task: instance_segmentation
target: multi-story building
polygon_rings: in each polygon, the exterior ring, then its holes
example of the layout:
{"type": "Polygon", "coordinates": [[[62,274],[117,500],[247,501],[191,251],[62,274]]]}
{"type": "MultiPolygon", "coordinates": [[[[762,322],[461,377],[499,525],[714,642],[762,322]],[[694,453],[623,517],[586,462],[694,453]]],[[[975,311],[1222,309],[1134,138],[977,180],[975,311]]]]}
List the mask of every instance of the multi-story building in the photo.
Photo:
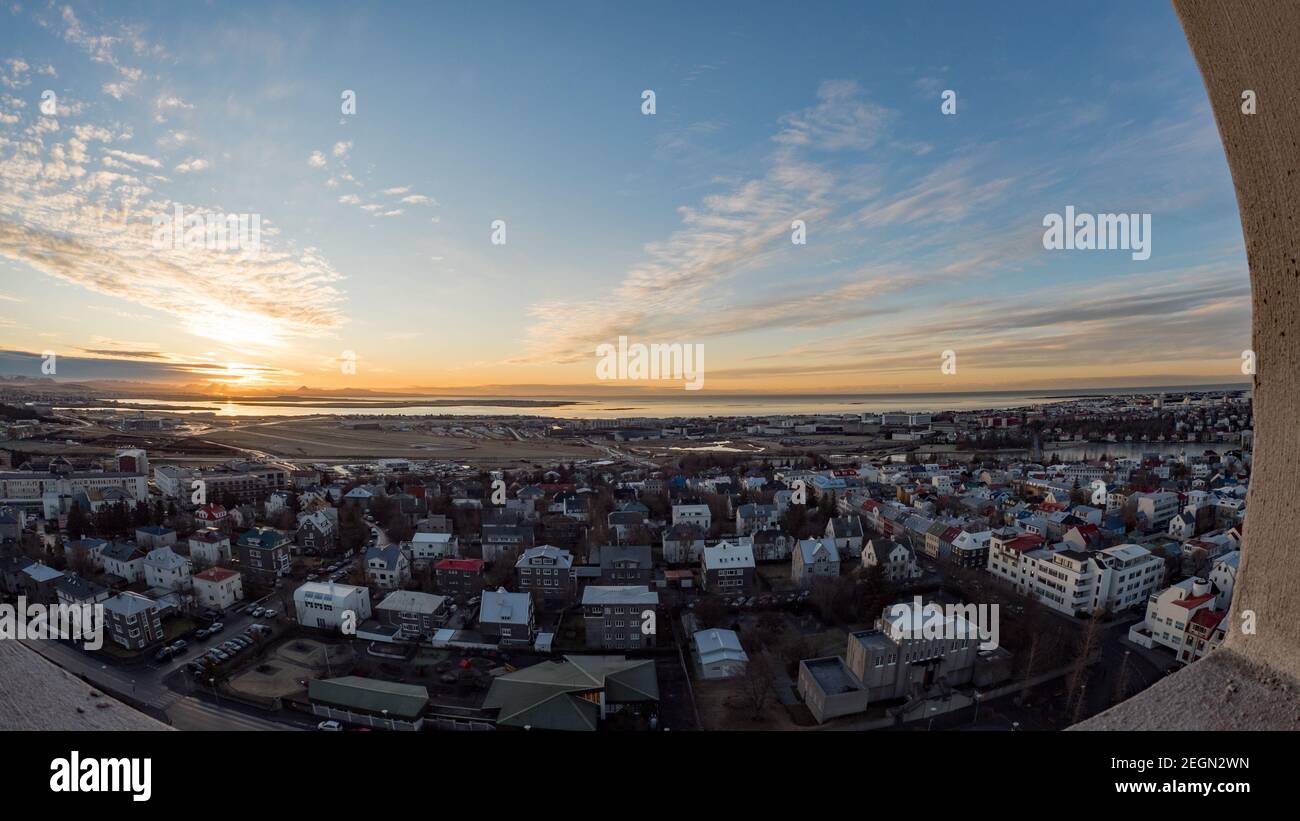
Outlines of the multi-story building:
{"type": "Polygon", "coordinates": [[[481,530],[481,540],[483,559],[487,562],[493,562],[517,559],[521,553],[533,547],[535,542],[534,529],[530,526],[515,524],[483,524],[481,530]]]}
{"type": "Polygon", "coordinates": [[[294,591],[294,601],[298,623],[303,626],[337,631],[351,626],[353,630],[364,621],[370,618],[372,614],[369,590],[365,587],[324,582],[307,582],[294,591]]]}
{"type": "Polygon", "coordinates": [[[399,637],[408,639],[432,635],[445,624],[449,613],[449,602],[448,597],[413,591],[399,590],[389,593],[375,608],[376,618],[383,624],[396,629],[399,637]]]}
{"type": "Polygon", "coordinates": [[[548,545],[529,548],[520,556],[515,565],[518,585],[521,591],[533,594],[540,604],[562,604],[572,600],[574,594],[573,557],[570,552],[548,545]]]}
{"type": "Polygon", "coordinates": [[[191,561],[194,566],[204,568],[230,563],[232,555],[230,538],[223,531],[216,528],[204,528],[191,534],[188,541],[191,561]]]}
{"type": "Polygon", "coordinates": [[[1177,494],[1170,492],[1156,492],[1154,493],[1138,493],[1133,496],[1136,501],[1136,514],[1138,518],[1147,528],[1155,530],[1165,530],[1168,526],[1170,520],[1179,513],[1180,502],[1177,494]]]}
{"type": "Polygon", "coordinates": [[[138,650],[162,639],[164,635],[159,607],[153,600],[133,592],[123,592],[102,602],[106,631],[114,642],[129,650],[138,650]]]}
{"type": "Polygon", "coordinates": [[[755,588],[756,565],[752,546],[745,543],[722,541],[714,545],[704,547],[702,553],[702,585],[708,592],[723,595],[749,595],[755,588]]]}
{"type": "Polygon", "coordinates": [[[442,594],[464,600],[479,595],[484,587],[483,568],[484,562],[480,559],[445,558],[434,564],[437,588],[442,594]]]}
{"type": "Polygon", "coordinates": [[[0,472],[0,506],[9,506],[50,519],[66,514],[75,495],[80,491],[88,494],[109,489],[119,489],[127,493],[133,501],[148,499],[148,478],[146,473],[125,473],[113,471],[85,471],[65,470],[58,472],[13,471],[0,472]]]}
{"type": "Polygon", "coordinates": [[[875,538],[868,541],[861,551],[862,568],[867,571],[877,566],[882,567],[885,576],[891,583],[901,583],[917,579],[923,574],[912,549],[901,543],[884,538],[875,538]]]}
{"type": "Polygon", "coordinates": [[[133,542],[112,542],[99,551],[102,560],[105,573],[119,577],[128,584],[144,580],[144,563],[145,551],[133,542]]]}
{"type": "Polygon", "coordinates": [[[1204,656],[1221,645],[1225,637],[1228,612],[1224,609],[1201,609],[1193,614],[1187,626],[1183,647],[1179,652],[1179,661],[1190,663],[1204,656]]]}
{"type": "Polygon", "coordinates": [[[1217,598],[1209,579],[1189,578],[1172,585],[1159,592],[1148,597],[1145,620],[1133,626],[1128,634],[1131,640],[1148,648],[1159,644],[1179,654],[1185,648],[1187,631],[1193,617],[1201,610],[1218,610],[1217,598]]]}
{"type": "Polygon", "coordinates": [[[605,545],[599,549],[600,582],[605,585],[649,585],[654,580],[654,569],[650,545],[605,545]]]}
{"type": "Polygon", "coordinates": [[[415,567],[422,568],[446,558],[456,558],[460,556],[460,545],[457,537],[451,533],[431,532],[417,532],[413,536],[411,541],[406,545],[410,551],[412,561],[415,567]]]}
{"type": "Polygon", "coordinates": [[[224,610],[233,606],[243,599],[242,577],[238,572],[227,568],[211,567],[193,576],[193,586],[196,603],[200,607],[224,610]]]}
{"type": "Polygon", "coordinates": [[[510,645],[525,645],[531,643],[535,626],[535,613],[532,596],[528,593],[517,593],[507,592],[503,587],[497,590],[484,592],[480,606],[479,624],[481,631],[489,635],[499,636],[500,643],[510,645]]]}
{"type": "Polygon", "coordinates": [[[150,550],[143,561],[146,585],[150,588],[171,591],[180,591],[189,589],[192,583],[191,578],[192,573],[190,560],[177,554],[168,545],[150,550]]]}
{"type": "Polygon", "coordinates": [[[244,575],[246,583],[259,586],[273,586],[278,578],[288,574],[290,567],[290,540],[284,533],[270,528],[257,527],[249,530],[240,535],[237,542],[237,549],[241,573],[244,575]]]}
{"type": "Polygon", "coordinates": [[[411,568],[410,559],[398,544],[391,543],[383,547],[372,547],[367,550],[364,557],[367,579],[371,585],[384,589],[396,589],[406,584],[411,579],[411,568]]]}
{"type": "Polygon", "coordinates": [[[810,539],[799,540],[791,556],[792,568],[792,581],[803,588],[811,587],[817,579],[837,578],[840,573],[840,555],[833,539],[810,539]]]}
{"type": "Polygon", "coordinates": [[[712,523],[712,515],[708,504],[677,504],[672,506],[672,526],[685,524],[696,525],[703,533],[708,533],[712,523]]]}
{"type": "Polygon", "coordinates": [[[587,647],[626,650],[654,646],[657,629],[656,609],[659,603],[659,594],[642,585],[620,585],[616,586],[590,585],[584,589],[582,601],[587,647]]]}

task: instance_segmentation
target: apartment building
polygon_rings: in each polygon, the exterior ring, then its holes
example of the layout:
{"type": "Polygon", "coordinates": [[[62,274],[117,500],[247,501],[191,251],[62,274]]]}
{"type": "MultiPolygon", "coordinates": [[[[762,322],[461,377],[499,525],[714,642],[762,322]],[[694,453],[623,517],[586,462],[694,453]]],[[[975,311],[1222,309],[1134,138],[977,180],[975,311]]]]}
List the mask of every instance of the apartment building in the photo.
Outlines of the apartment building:
{"type": "Polygon", "coordinates": [[[754,591],[756,582],[756,565],[752,546],[746,543],[724,541],[712,546],[705,546],[702,551],[702,585],[706,591],[721,595],[748,595],[754,591]]]}
{"type": "Polygon", "coordinates": [[[573,556],[569,551],[548,545],[529,548],[520,556],[515,565],[519,590],[535,595],[540,604],[560,604],[570,601],[574,595],[573,556]]]}
{"type": "Polygon", "coordinates": [[[237,546],[240,569],[249,585],[273,586],[276,580],[290,571],[290,540],[285,534],[270,528],[258,527],[248,530],[239,536],[237,546]]]}
{"type": "Polygon", "coordinates": [[[693,525],[699,528],[702,532],[707,534],[710,530],[712,522],[711,510],[707,504],[677,504],[672,506],[672,526],[686,524],[693,525]]]}
{"type": "Polygon", "coordinates": [[[654,646],[657,629],[656,609],[659,603],[659,594],[642,585],[590,585],[584,589],[582,601],[587,648],[628,650],[654,646]]]}
{"type": "Polygon", "coordinates": [[[298,623],[303,626],[336,631],[351,625],[353,629],[371,617],[372,610],[369,590],[365,587],[324,582],[307,582],[294,591],[295,609],[298,623]]]}
{"type": "Polygon", "coordinates": [[[212,567],[193,576],[193,586],[196,604],[201,607],[224,610],[243,600],[242,576],[237,572],[226,568],[212,567]]]}
{"type": "Polygon", "coordinates": [[[484,562],[480,559],[445,558],[437,562],[434,566],[437,588],[441,594],[464,600],[480,594],[484,586],[483,571],[484,562]]]}
{"type": "Polygon", "coordinates": [[[112,641],[129,650],[138,650],[164,638],[160,609],[154,601],[137,593],[123,592],[103,602],[105,628],[112,641]]]}

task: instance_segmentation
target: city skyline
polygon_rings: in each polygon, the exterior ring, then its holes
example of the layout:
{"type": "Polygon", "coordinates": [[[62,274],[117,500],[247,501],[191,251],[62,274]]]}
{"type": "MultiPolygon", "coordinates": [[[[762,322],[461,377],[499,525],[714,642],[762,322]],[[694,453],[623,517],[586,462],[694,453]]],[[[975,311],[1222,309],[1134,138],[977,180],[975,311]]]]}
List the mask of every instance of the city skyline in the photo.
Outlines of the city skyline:
{"type": "Polygon", "coordinates": [[[1249,337],[1249,283],[1233,189],[1200,79],[1171,9],[1108,3],[1088,19],[1024,4],[985,10],[943,6],[945,25],[901,8],[795,12],[779,6],[656,13],[578,5],[562,13],[519,6],[502,13],[424,7],[388,17],[335,4],[274,4],[261,11],[0,3],[0,347],[3,372],[38,377],[44,351],[101,379],[197,385],[242,392],[410,387],[597,390],[595,348],[618,338],[706,347],[705,391],[851,393],[1239,382],[1249,337]],[[1045,251],[1043,217],[1066,211],[1151,214],[1151,258],[1139,261],[1125,251],[1045,251]],[[261,227],[257,254],[158,246],[153,218],[181,212],[255,215],[261,227]],[[805,222],[807,244],[791,243],[792,221],[805,222]],[[492,244],[494,220],[506,222],[506,244],[492,244]],[[942,113],[943,91],[955,90],[956,114],[942,113]],[[941,372],[944,351],[956,353],[956,373],[941,372]],[[643,114],[643,90],[655,91],[655,113],[643,114]],[[45,90],[54,92],[54,114],[41,114],[45,90]]]}

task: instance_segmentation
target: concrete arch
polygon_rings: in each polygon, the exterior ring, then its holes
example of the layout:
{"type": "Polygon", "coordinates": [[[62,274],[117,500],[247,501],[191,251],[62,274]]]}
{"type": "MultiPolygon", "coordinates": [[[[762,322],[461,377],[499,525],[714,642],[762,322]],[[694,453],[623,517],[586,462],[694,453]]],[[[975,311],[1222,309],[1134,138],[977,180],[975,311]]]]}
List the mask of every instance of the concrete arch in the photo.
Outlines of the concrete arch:
{"type": "Polygon", "coordinates": [[[1172,0],[1201,71],[1228,160],[1239,207],[1252,285],[1252,344],[1258,360],[1254,384],[1255,446],[1240,569],[1230,616],[1233,628],[1221,649],[1123,703],[1079,725],[1075,729],[1300,729],[1300,3],[1290,0],[1172,0]],[[1249,612],[1255,615],[1257,633],[1248,636],[1238,629],[1249,612]],[[1255,91],[1256,114],[1242,112],[1242,94],[1255,91]]]}

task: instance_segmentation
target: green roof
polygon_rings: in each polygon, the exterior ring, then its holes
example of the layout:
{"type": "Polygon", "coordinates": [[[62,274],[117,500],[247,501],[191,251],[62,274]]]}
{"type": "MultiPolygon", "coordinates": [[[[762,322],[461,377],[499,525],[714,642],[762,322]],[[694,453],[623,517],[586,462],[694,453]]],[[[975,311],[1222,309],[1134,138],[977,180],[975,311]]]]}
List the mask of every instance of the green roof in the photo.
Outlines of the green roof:
{"type": "Polygon", "coordinates": [[[428,692],[424,686],[409,685],[355,676],[348,676],[338,678],[309,681],[309,699],[313,701],[381,716],[386,709],[389,717],[401,719],[413,719],[422,716],[428,702],[428,692]]]}
{"type": "Polygon", "coordinates": [[[539,729],[590,731],[596,730],[600,715],[599,705],[586,696],[604,691],[606,703],[633,703],[658,701],[659,695],[654,660],[630,660],[621,656],[565,656],[563,661],[544,662],[501,676],[494,680],[483,705],[485,709],[499,709],[497,724],[501,726],[528,726],[539,729]]]}

